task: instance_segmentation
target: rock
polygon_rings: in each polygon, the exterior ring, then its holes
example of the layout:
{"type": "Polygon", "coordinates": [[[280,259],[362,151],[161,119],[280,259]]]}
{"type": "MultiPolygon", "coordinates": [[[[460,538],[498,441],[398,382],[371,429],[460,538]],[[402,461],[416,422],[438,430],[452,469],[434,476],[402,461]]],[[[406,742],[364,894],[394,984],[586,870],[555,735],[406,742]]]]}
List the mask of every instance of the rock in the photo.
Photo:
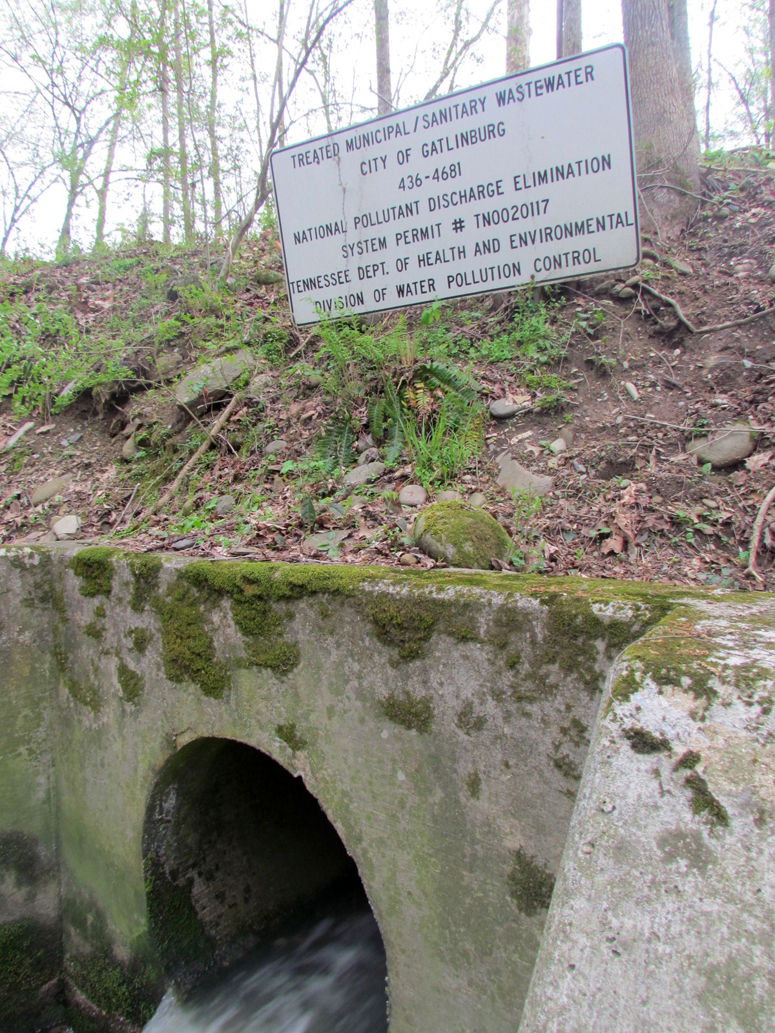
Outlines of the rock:
{"type": "Polygon", "coordinates": [[[669,258],[664,260],[666,265],[670,267],[680,275],[689,276],[694,274],[693,268],[677,259],[669,258]]]}
{"type": "Polygon", "coordinates": [[[642,257],[650,260],[655,262],[659,261],[659,254],[653,249],[649,247],[641,247],[641,253],[642,257]]]}
{"type": "Polygon", "coordinates": [[[757,433],[744,423],[738,423],[715,430],[710,436],[695,439],[686,450],[696,456],[699,463],[711,463],[713,467],[720,468],[731,466],[752,454],[756,443],[757,433]]]}
{"type": "Polygon", "coordinates": [[[369,447],[359,457],[357,462],[360,467],[375,462],[379,460],[379,450],[375,447],[369,447]]]}
{"type": "Polygon", "coordinates": [[[619,297],[621,292],[623,288],[623,283],[615,282],[611,287],[608,292],[610,296],[615,297],[619,297]]]}
{"type": "Polygon", "coordinates": [[[311,374],[306,377],[305,383],[307,387],[314,390],[320,387],[323,381],[322,375],[317,374],[311,374]]]}
{"type": "Polygon", "coordinates": [[[64,540],[76,534],[81,525],[80,517],[72,515],[66,515],[60,518],[53,523],[51,530],[58,540],[64,540]]]}
{"type": "Polygon", "coordinates": [[[426,490],[422,485],[414,484],[407,484],[399,491],[398,500],[402,506],[415,507],[423,505],[427,500],[428,495],[426,490]]]}
{"type": "Polygon", "coordinates": [[[52,430],[57,426],[53,423],[49,423],[42,426],[35,431],[36,435],[40,435],[49,433],[52,430]]]}
{"type": "Polygon", "coordinates": [[[775,263],[770,268],[768,272],[768,277],[771,282],[775,283],[775,263]]]}
{"type": "Polygon", "coordinates": [[[196,289],[202,289],[202,282],[198,276],[194,275],[188,275],[173,280],[167,291],[167,299],[172,302],[178,301],[180,295],[181,289],[189,287],[196,289]]]}
{"type": "Polygon", "coordinates": [[[558,437],[564,440],[568,448],[571,448],[574,440],[574,430],[572,426],[568,425],[560,430],[558,437]]]}
{"type": "Polygon", "coordinates": [[[634,287],[638,285],[642,282],[642,278],[638,273],[629,278],[625,283],[625,287],[630,288],[634,287]]]}
{"type": "Polygon", "coordinates": [[[497,478],[497,483],[502,486],[514,491],[518,491],[539,496],[544,494],[551,489],[553,482],[551,477],[544,475],[534,474],[522,466],[515,460],[507,456],[500,466],[500,472],[497,478]]]}
{"type": "Polygon", "coordinates": [[[477,492],[471,495],[467,501],[471,505],[481,508],[485,506],[487,502],[486,496],[483,493],[477,492]]]}
{"type": "Polygon", "coordinates": [[[631,382],[625,382],[625,388],[627,392],[634,401],[637,401],[640,397],[639,392],[635,384],[631,382]]]}
{"type": "Polygon", "coordinates": [[[603,282],[596,287],[594,293],[598,295],[608,294],[615,285],[615,280],[608,279],[603,282]]]}
{"type": "Polygon", "coordinates": [[[400,555],[399,560],[400,565],[407,567],[418,565],[419,561],[418,558],[411,553],[405,552],[400,555]]]}
{"type": "Polygon", "coordinates": [[[550,451],[555,455],[557,455],[568,450],[568,445],[564,438],[558,437],[548,446],[550,451]]]}
{"type": "Polygon", "coordinates": [[[461,493],[455,490],[445,490],[436,494],[435,501],[439,502],[450,501],[462,501],[462,497],[461,493]]]}
{"type": "Polygon", "coordinates": [[[574,470],[580,474],[586,473],[586,468],[583,463],[576,460],[574,460],[572,464],[574,470]]]}
{"type": "Polygon", "coordinates": [[[195,540],[190,538],[184,538],[172,543],[171,547],[176,550],[183,550],[191,548],[196,544],[195,540]]]}
{"type": "Polygon", "coordinates": [[[618,292],[616,296],[619,300],[626,300],[637,296],[637,292],[628,286],[623,286],[618,292]]]}
{"type": "Polygon", "coordinates": [[[341,530],[328,530],[319,532],[307,537],[302,544],[303,551],[316,551],[330,547],[336,547],[347,538],[350,532],[347,530],[339,529],[341,530]]]}
{"type": "Polygon", "coordinates": [[[9,449],[18,443],[24,436],[31,429],[35,426],[34,421],[28,421],[11,436],[5,443],[4,448],[9,449]]]}
{"type": "Polygon", "coordinates": [[[225,495],[218,499],[215,506],[215,512],[218,517],[223,517],[231,513],[234,509],[236,505],[236,501],[233,495],[225,495]]]}
{"type": "Polygon", "coordinates": [[[262,398],[272,391],[276,385],[275,377],[271,374],[265,373],[260,373],[251,378],[248,387],[248,393],[254,397],[262,398]]]}
{"type": "Polygon", "coordinates": [[[374,447],[374,442],[371,434],[359,437],[356,447],[358,453],[362,454],[369,449],[374,447]]]}
{"type": "Polygon", "coordinates": [[[287,449],[289,444],[283,439],[277,439],[265,445],[264,452],[264,456],[270,457],[287,449]]]}
{"type": "Polygon", "coordinates": [[[366,484],[382,475],[386,468],[384,463],[380,462],[372,462],[359,466],[349,471],[345,475],[342,483],[346,486],[356,486],[366,484]]]}
{"type": "Polygon", "coordinates": [[[520,410],[520,406],[506,398],[493,400],[489,406],[490,415],[495,419],[507,419],[517,414],[520,410]]]}
{"type": "Polygon", "coordinates": [[[443,560],[453,566],[471,569],[491,569],[491,559],[507,560],[513,548],[513,542],[497,521],[482,509],[463,501],[435,502],[421,513],[414,524],[413,535],[418,546],[428,555],[437,560],[443,560]]]}
{"type": "Polygon", "coordinates": [[[208,406],[230,394],[231,385],[254,363],[254,358],[249,351],[243,349],[234,353],[220,357],[189,372],[178,385],[175,392],[176,401],[181,408],[196,413],[204,411],[208,406]]]}
{"type": "Polygon", "coordinates": [[[122,447],[121,452],[123,458],[128,461],[132,460],[138,450],[136,439],[133,433],[126,441],[122,447]]]}
{"type": "Polygon", "coordinates": [[[181,508],[181,512],[183,516],[187,516],[191,515],[194,511],[195,506],[193,500],[189,499],[183,503],[181,508]]]}
{"type": "Polygon", "coordinates": [[[183,360],[179,352],[173,350],[162,354],[157,357],[154,364],[154,371],[157,378],[164,380],[172,376],[180,366],[183,360]]]}
{"type": "Polygon", "coordinates": [[[69,474],[53,478],[42,484],[37,487],[32,494],[31,499],[31,504],[35,506],[40,504],[61,493],[72,480],[72,475],[69,474]]]}
{"type": "Polygon", "coordinates": [[[255,282],[261,285],[272,285],[284,282],[284,276],[280,273],[270,270],[258,268],[253,271],[252,277],[255,282]]]}

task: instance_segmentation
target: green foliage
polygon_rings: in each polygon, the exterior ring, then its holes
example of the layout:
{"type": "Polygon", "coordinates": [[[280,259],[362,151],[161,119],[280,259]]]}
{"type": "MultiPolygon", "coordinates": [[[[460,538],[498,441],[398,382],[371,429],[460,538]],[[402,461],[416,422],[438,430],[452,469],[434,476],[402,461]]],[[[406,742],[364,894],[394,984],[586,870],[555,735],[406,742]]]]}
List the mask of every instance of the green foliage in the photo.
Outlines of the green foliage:
{"type": "Polygon", "coordinates": [[[321,461],[323,473],[327,475],[342,468],[346,468],[351,464],[353,457],[353,448],[356,439],[351,420],[347,416],[337,415],[331,420],[314,446],[314,454],[321,461]]]}
{"type": "Polygon", "coordinates": [[[45,415],[61,410],[81,391],[127,377],[127,370],[121,363],[123,348],[120,342],[82,336],[75,320],[64,307],[42,302],[29,305],[22,301],[12,302],[7,300],[0,303],[0,397],[10,396],[12,408],[17,415],[26,415],[39,408],[45,415]]]}
{"type": "Polygon", "coordinates": [[[417,478],[425,485],[435,482],[442,484],[453,482],[466,468],[470,460],[482,450],[484,438],[484,410],[478,401],[468,403],[458,395],[450,394],[444,397],[436,413],[418,420],[406,420],[403,428],[407,447],[414,465],[417,478]]]}

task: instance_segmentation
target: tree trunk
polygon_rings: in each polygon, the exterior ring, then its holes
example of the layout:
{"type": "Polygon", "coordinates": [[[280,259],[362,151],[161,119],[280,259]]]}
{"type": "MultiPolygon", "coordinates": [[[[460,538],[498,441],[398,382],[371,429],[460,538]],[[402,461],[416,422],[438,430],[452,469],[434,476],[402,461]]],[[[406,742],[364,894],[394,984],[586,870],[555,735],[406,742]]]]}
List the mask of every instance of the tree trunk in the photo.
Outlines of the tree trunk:
{"type": "MultiPolygon", "coordinates": [[[[707,57],[706,93],[704,146],[707,152],[710,148],[710,109],[713,83],[712,78],[712,56],[713,32],[716,14],[717,0],[714,0],[709,19],[707,57]]],[[[775,0],[770,0],[771,9],[775,4],[775,0]]]]}
{"type": "Polygon", "coordinates": [[[162,207],[163,241],[166,245],[171,243],[171,190],[170,145],[169,90],[169,69],[166,36],[166,22],[167,4],[163,1],[161,9],[159,55],[159,84],[161,96],[162,136],[162,207]]]}
{"type": "Polygon", "coordinates": [[[58,240],[56,251],[56,259],[62,259],[70,252],[72,244],[71,233],[73,212],[79,193],[80,179],[84,164],[78,162],[72,154],[72,164],[68,179],[68,190],[65,215],[58,240]]]}
{"type": "Polygon", "coordinates": [[[582,17],[581,0],[557,0],[557,29],[556,46],[558,59],[581,53],[582,49],[582,17]]]}
{"type": "Polygon", "coordinates": [[[176,114],[178,129],[179,161],[179,173],[180,179],[185,243],[189,244],[193,241],[194,229],[190,191],[186,136],[184,90],[181,42],[181,26],[177,0],[173,0],[173,28],[174,72],[176,91],[176,114]]]}
{"type": "Polygon", "coordinates": [[[688,195],[699,193],[699,144],[694,106],[689,100],[677,63],[677,53],[671,34],[670,0],[623,0],[624,39],[629,52],[631,92],[637,167],[641,200],[641,222],[647,230],[668,236],[677,235],[697,208],[697,199],[688,195]]]}
{"type": "Polygon", "coordinates": [[[210,170],[213,186],[214,222],[214,231],[216,238],[222,234],[222,195],[221,174],[216,126],[217,110],[218,60],[218,53],[215,32],[213,9],[213,0],[207,2],[211,66],[211,82],[208,113],[208,131],[210,142],[210,170]]]}
{"type": "Polygon", "coordinates": [[[388,0],[374,0],[377,76],[378,114],[383,115],[388,114],[393,110],[389,42],[389,19],[388,0]]]}
{"type": "Polygon", "coordinates": [[[507,0],[506,74],[513,74],[526,69],[529,65],[529,40],[530,36],[529,17],[530,0],[507,0]]]}
{"type": "MultiPolygon", "coordinates": [[[[112,121],[106,160],[101,184],[97,191],[98,207],[95,235],[95,247],[101,247],[104,243],[104,234],[106,219],[107,199],[115,156],[122,114],[120,103],[112,121]]],[[[125,78],[123,84],[119,88],[120,95],[125,88],[126,83],[125,78]]]]}
{"type": "Polygon", "coordinates": [[[773,122],[775,122],[775,0],[769,0],[768,11],[769,46],[769,66],[770,70],[769,93],[768,128],[768,146],[771,146],[775,136],[775,132],[773,129],[773,122]]]}
{"type": "Polygon", "coordinates": [[[670,30],[676,61],[676,68],[687,106],[694,106],[694,82],[688,23],[687,0],[669,0],[668,7],[670,18],[670,30]]]}

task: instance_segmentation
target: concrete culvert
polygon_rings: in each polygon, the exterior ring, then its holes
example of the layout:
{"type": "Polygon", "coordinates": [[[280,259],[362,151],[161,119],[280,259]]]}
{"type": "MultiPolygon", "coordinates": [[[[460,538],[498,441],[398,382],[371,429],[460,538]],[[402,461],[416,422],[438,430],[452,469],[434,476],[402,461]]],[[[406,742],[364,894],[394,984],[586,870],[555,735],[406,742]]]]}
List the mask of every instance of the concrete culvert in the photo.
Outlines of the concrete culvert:
{"type": "Polygon", "coordinates": [[[229,739],[204,738],[188,744],[166,762],[154,784],[144,821],[143,848],[149,933],[167,977],[187,995],[218,971],[250,953],[307,933],[326,916],[356,915],[381,959],[380,986],[384,987],[386,970],[384,947],[354,862],[325,813],[305,785],[274,760],[253,747],[229,739]]]}

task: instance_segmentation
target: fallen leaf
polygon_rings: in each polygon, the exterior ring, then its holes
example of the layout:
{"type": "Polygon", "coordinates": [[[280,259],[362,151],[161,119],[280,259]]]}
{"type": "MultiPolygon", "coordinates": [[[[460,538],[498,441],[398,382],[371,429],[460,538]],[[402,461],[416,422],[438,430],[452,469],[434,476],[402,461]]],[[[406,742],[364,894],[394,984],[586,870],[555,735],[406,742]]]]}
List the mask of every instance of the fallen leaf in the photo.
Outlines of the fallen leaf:
{"type": "Polygon", "coordinates": [[[745,460],[745,465],[749,471],[754,472],[761,470],[768,465],[773,455],[772,451],[756,453],[745,460]]]}

